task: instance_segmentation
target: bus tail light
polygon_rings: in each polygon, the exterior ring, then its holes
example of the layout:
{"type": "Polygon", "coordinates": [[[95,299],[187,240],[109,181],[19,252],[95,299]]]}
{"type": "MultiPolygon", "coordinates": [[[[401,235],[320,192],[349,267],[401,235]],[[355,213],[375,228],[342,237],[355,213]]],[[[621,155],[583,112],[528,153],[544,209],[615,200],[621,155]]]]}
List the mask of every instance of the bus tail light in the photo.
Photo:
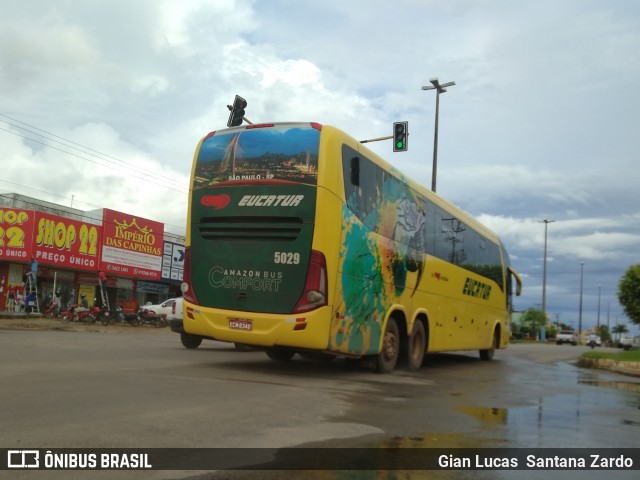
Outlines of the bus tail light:
{"type": "Polygon", "coordinates": [[[185,251],[183,273],[183,281],[181,285],[181,290],[184,298],[188,301],[194,304],[198,304],[198,302],[194,292],[192,288],[191,267],[191,262],[190,247],[186,247],[185,251]]]}
{"type": "Polygon", "coordinates": [[[294,313],[305,312],[327,305],[327,270],[325,257],[322,253],[314,250],[312,252],[304,288],[303,292],[294,309],[294,313]]]}

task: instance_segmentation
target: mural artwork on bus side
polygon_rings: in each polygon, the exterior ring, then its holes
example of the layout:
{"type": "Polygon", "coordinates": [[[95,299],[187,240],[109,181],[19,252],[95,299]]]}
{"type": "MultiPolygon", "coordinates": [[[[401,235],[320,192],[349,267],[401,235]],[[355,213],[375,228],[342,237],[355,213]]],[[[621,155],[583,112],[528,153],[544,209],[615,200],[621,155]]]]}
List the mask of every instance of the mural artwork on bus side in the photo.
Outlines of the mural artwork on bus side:
{"type": "Polygon", "coordinates": [[[376,354],[381,340],[383,324],[389,305],[397,301],[401,295],[413,295],[421,279],[424,267],[423,238],[425,215],[420,202],[403,183],[394,179],[377,183],[381,187],[370,189],[353,189],[343,210],[342,241],[340,254],[342,295],[337,296],[345,301],[337,307],[341,312],[334,318],[331,331],[330,348],[354,354],[376,354]],[[411,284],[407,284],[409,272],[417,274],[412,276],[411,284]]]}

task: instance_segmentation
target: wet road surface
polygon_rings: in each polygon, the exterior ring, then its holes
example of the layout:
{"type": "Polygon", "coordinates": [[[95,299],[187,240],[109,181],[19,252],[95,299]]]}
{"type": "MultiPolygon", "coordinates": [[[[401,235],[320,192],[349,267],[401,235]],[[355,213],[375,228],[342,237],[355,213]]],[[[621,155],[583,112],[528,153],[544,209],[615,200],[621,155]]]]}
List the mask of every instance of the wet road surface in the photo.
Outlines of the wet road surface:
{"type": "MultiPolygon", "coordinates": [[[[0,330],[0,382],[4,385],[0,394],[0,442],[7,447],[116,447],[127,448],[162,447],[362,447],[497,448],[639,447],[640,379],[604,371],[580,369],[573,364],[584,347],[545,345],[513,345],[497,354],[494,362],[480,362],[475,354],[430,355],[419,373],[400,369],[391,375],[377,375],[365,366],[340,361],[325,363],[296,358],[289,364],[273,363],[261,352],[237,352],[229,345],[206,341],[200,349],[192,351],[180,347],[178,337],[165,330],[123,330],[69,332],[0,330]]],[[[222,472],[212,473],[181,471],[113,472],[112,476],[97,475],[90,478],[200,478],[223,479],[268,478],[358,479],[487,478],[602,478],[637,478],[637,472],[491,471],[460,472],[336,472],[222,472]]],[[[101,472],[28,472],[10,478],[84,478],[101,472]]]]}

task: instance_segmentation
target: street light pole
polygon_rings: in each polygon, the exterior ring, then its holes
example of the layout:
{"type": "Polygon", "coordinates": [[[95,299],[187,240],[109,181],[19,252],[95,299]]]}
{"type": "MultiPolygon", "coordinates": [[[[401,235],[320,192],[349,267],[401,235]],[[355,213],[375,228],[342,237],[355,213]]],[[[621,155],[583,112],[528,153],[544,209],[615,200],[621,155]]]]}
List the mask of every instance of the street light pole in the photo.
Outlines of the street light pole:
{"type": "Polygon", "coordinates": [[[584,262],[580,262],[581,267],[580,284],[580,289],[579,312],[579,317],[578,336],[578,340],[582,339],[581,338],[582,324],[582,319],[583,297],[583,280],[584,266],[584,262]]]}
{"type": "Polygon", "coordinates": [[[600,317],[601,299],[601,286],[598,286],[598,303],[597,322],[597,326],[599,329],[600,325],[600,317]]]}
{"type": "Polygon", "coordinates": [[[542,311],[546,320],[546,291],[547,269],[547,238],[548,224],[556,221],[545,219],[540,222],[545,224],[544,250],[543,271],[543,278],[542,301],[542,311]]]}
{"type": "Polygon", "coordinates": [[[427,86],[422,86],[422,90],[436,90],[436,102],[435,119],[434,142],[433,156],[432,179],[432,191],[436,192],[437,162],[438,133],[439,121],[439,95],[447,91],[446,87],[455,85],[454,81],[443,83],[445,84],[440,84],[437,78],[432,78],[429,82],[433,85],[427,86]]]}

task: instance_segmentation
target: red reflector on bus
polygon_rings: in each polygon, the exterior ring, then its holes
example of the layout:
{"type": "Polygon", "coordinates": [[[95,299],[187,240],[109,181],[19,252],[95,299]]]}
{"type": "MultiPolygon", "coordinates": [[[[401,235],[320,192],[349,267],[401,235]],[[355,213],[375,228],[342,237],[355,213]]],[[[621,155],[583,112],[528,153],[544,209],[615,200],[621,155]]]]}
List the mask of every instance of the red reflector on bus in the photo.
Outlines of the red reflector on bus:
{"type": "Polygon", "coordinates": [[[197,305],[198,302],[192,287],[191,268],[191,247],[186,247],[185,249],[183,269],[183,282],[181,286],[181,290],[184,298],[188,301],[197,305]]]}
{"type": "Polygon", "coordinates": [[[294,309],[294,312],[305,312],[327,305],[327,270],[325,256],[320,252],[313,250],[311,254],[307,275],[303,292],[294,309]]]}
{"type": "Polygon", "coordinates": [[[213,131],[211,132],[205,136],[205,140],[215,135],[215,131],[213,131]]]}
{"type": "Polygon", "coordinates": [[[204,206],[210,206],[215,210],[219,210],[224,208],[229,205],[231,199],[228,194],[224,194],[220,195],[206,195],[201,198],[200,203],[204,206]]]}
{"type": "Polygon", "coordinates": [[[271,123],[272,124],[255,124],[249,125],[245,127],[246,130],[260,128],[272,127],[275,125],[271,123]]]}
{"type": "Polygon", "coordinates": [[[312,128],[317,129],[315,130],[321,131],[322,127],[322,125],[320,123],[312,122],[310,124],[312,128]]]}

